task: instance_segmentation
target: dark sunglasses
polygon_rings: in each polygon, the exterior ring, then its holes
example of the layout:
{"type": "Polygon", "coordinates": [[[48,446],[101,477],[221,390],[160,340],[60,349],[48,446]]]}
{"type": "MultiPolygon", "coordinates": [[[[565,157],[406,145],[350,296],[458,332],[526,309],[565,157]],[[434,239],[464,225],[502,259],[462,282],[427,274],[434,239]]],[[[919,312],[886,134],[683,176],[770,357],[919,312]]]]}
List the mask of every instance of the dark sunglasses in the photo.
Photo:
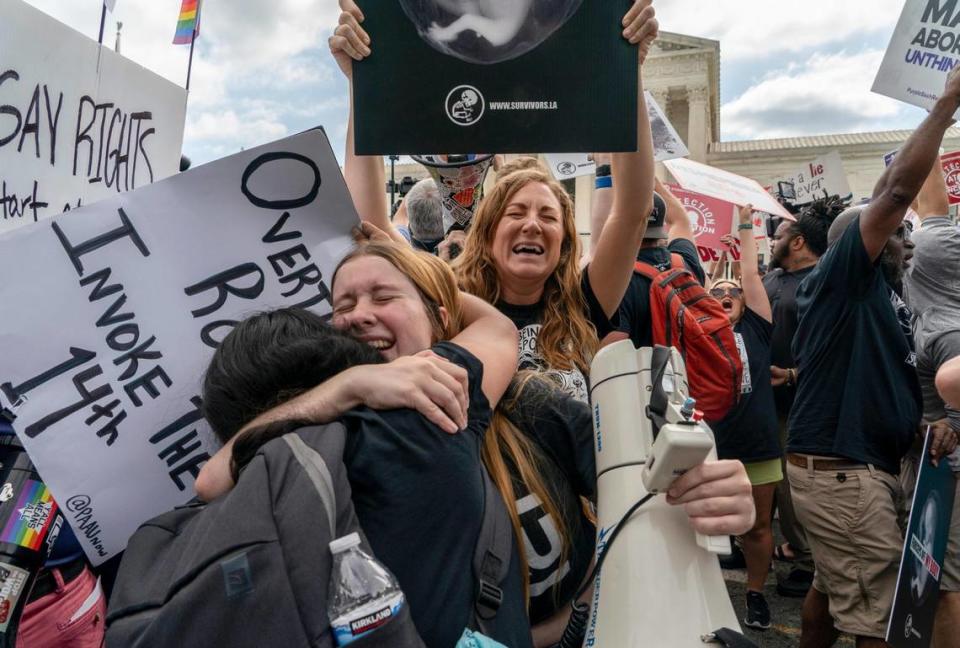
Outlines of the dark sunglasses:
{"type": "Polygon", "coordinates": [[[742,295],[742,289],[737,287],[730,287],[722,288],[719,287],[713,288],[709,291],[710,296],[718,300],[723,298],[728,295],[734,298],[740,298],[742,295]]]}

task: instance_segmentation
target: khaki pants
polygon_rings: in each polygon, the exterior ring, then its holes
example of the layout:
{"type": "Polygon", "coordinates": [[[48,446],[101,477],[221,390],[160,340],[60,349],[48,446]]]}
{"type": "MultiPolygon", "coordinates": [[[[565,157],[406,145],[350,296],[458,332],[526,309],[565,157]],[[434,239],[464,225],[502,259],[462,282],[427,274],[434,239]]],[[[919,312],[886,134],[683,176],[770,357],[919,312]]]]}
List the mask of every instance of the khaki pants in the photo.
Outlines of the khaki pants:
{"type": "MultiPolygon", "coordinates": [[[[787,478],[777,484],[776,499],[781,533],[790,545],[796,557],[792,567],[811,572],[815,570],[805,532],[797,518],[787,478]]],[[[780,418],[781,448],[787,448],[787,419],[780,418]]],[[[782,458],[784,475],[786,475],[786,461],[785,456],[782,458]]]]}
{"type": "Polygon", "coordinates": [[[805,529],[816,569],[813,587],[828,597],[830,613],[838,630],[859,636],[884,638],[893,599],[903,542],[897,515],[903,501],[901,487],[895,476],[872,467],[855,470],[815,471],[810,463],[806,469],[788,463],[787,472],[797,517],[805,529]]]}

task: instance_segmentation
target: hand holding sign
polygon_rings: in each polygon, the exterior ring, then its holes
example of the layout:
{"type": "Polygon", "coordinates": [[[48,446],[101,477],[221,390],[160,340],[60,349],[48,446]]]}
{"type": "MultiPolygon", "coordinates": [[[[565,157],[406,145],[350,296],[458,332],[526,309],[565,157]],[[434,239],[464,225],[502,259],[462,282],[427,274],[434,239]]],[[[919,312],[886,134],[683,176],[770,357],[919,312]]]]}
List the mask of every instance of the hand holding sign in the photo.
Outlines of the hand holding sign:
{"type": "Polygon", "coordinates": [[[639,45],[639,63],[643,64],[652,44],[657,38],[659,31],[659,24],[655,17],[655,11],[652,5],[652,0],[636,0],[623,19],[623,35],[631,44],[639,45]]]}
{"type": "Polygon", "coordinates": [[[354,60],[360,61],[371,54],[369,46],[371,41],[369,36],[360,25],[364,20],[364,16],[362,12],[353,0],[340,0],[341,13],[339,19],[339,24],[334,33],[328,40],[329,48],[342,72],[348,79],[352,79],[352,64],[354,60]]]}

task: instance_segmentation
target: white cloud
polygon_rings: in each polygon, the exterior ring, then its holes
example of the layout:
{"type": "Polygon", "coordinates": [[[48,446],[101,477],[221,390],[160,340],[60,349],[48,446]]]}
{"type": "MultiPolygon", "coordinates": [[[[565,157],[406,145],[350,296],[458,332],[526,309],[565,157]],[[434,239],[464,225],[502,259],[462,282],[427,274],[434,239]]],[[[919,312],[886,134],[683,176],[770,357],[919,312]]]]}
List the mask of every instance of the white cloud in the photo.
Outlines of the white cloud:
{"type": "Polygon", "coordinates": [[[832,55],[815,54],[801,64],[790,65],[787,69],[770,72],[758,83],[722,107],[722,122],[724,139],[749,139],[792,136],[816,133],[847,132],[884,129],[900,114],[902,103],[871,93],[870,87],[883,55],[880,50],[869,50],[853,54],[843,52],[832,55]]]}
{"type": "Polygon", "coordinates": [[[857,38],[868,33],[892,33],[901,12],[904,0],[843,0],[832,2],[817,0],[802,2],[795,0],[668,0],[654,3],[663,30],[721,40],[721,52],[727,61],[755,57],[761,66],[761,58],[775,52],[797,52],[830,44],[851,43],[856,47],[857,38]]]}
{"type": "Polygon", "coordinates": [[[239,113],[233,110],[209,112],[202,112],[196,115],[187,123],[186,138],[208,146],[219,143],[235,145],[235,148],[256,146],[286,136],[288,132],[287,126],[277,119],[271,111],[263,108],[255,108],[239,113]]]}

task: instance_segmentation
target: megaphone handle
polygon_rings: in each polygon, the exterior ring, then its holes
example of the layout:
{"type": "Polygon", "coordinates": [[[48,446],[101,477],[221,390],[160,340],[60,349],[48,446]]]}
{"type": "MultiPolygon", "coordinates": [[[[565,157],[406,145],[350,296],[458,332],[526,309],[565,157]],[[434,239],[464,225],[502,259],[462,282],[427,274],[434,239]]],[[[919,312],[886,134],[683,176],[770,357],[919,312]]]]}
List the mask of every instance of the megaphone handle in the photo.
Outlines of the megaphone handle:
{"type": "Polygon", "coordinates": [[[698,533],[696,535],[697,544],[706,551],[716,554],[730,554],[732,550],[729,536],[725,535],[719,536],[708,536],[698,533]]]}

